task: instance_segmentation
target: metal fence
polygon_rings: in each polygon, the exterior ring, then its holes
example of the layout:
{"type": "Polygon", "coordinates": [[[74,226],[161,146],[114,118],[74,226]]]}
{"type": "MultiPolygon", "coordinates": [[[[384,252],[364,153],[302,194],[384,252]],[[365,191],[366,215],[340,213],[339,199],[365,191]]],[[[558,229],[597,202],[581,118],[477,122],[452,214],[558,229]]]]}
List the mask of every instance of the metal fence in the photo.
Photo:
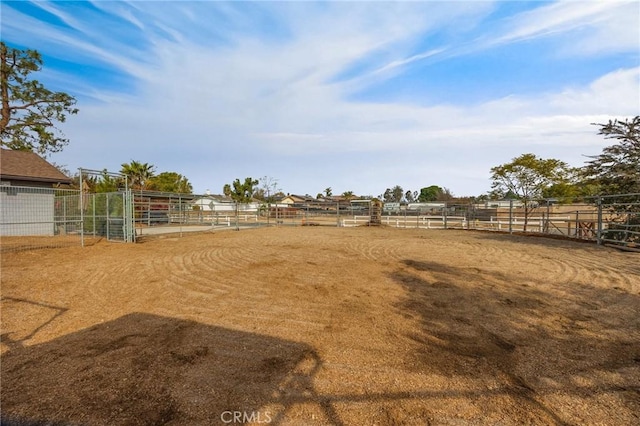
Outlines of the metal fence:
{"type": "Polygon", "coordinates": [[[91,244],[101,239],[112,241],[133,241],[133,223],[125,219],[132,215],[126,211],[131,208],[130,197],[127,192],[92,194],[83,194],[80,190],[11,186],[0,186],[0,252],[10,251],[77,246],[91,244]]]}
{"type": "Polygon", "coordinates": [[[515,233],[540,234],[557,237],[594,241],[600,244],[611,245],[632,250],[640,250],[640,194],[617,195],[563,199],[549,199],[531,200],[526,206],[517,200],[497,201],[489,201],[480,204],[434,203],[426,204],[422,208],[420,204],[409,205],[388,213],[382,219],[382,223],[395,227],[418,228],[463,229],[515,233]]]}
{"type": "Polygon", "coordinates": [[[517,201],[489,201],[482,203],[388,203],[380,209],[367,200],[340,201],[319,199],[290,204],[257,202],[248,204],[237,204],[216,196],[137,191],[89,194],[74,190],[5,186],[0,188],[1,205],[0,232],[1,251],[89,244],[100,239],[129,242],[152,235],[226,229],[244,229],[265,226],[322,226],[345,227],[379,225],[397,228],[456,229],[535,234],[593,241],[632,250],[640,250],[640,194],[632,194],[574,199],[548,199],[531,201],[526,207],[517,201]]]}
{"type": "Polygon", "coordinates": [[[241,229],[265,226],[335,226],[342,227],[365,226],[373,224],[399,228],[444,229],[460,229],[548,235],[558,237],[595,241],[600,244],[611,244],[631,249],[640,248],[640,194],[633,194],[567,199],[547,199],[533,200],[525,206],[517,200],[464,204],[444,202],[402,204],[398,203],[386,203],[376,221],[370,201],[365,200],[337,201],[320,199],[288,204],[258,202],[250,204],[239,204],[220,200],[208,195],[186,195],[147,192],[134,193],[134,212],[137,237],[169,233],[181,233],[221,229],[241,229]]]}
{"type": "Polygon", "coordinates": [[[132,218],[132,198],[130,190],[117,192],[86,194],[81,194],[83,208],[81,212],[83,225],[81,235],[81,242],[84,246],[86,242],[96,238],[104,238],[109,241],[114,241],[131,242],[135,241],[135,236],[132,218]]]}
{"type": "Polygon", "coordinates": [[[82,223],[79,206],[79,191],[63,189],[10,186],[0,186],[0,247],[2,251],[48,247],[56,247],[80,244],[80,230],[82,223]]]}

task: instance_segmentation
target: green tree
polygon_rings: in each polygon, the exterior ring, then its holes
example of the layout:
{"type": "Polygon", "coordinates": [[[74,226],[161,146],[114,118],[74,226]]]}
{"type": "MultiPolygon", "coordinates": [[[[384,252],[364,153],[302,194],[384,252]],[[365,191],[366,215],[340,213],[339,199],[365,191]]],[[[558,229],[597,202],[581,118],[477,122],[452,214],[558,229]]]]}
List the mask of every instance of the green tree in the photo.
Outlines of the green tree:
{"type": "Polygon", "coordinates": [[[332,189],[331,187],[327,187],[324,191],[326,197],[331,197],[332,195],[332,189]]]}
{"type": "Polygon", "coordinates": [[[509,163],[491,168],[492,188],[498,193],[506,194],[510,192],[523,202],[525,216],[524,229],[526,233],[529,214],[533,205],[532,201],[542,197],[544,190],[555,184],[566,182],[568,178],[569,168],[567,164],[557,159],[541,159],[532,154],[528,153],[515,158],[509,163]]]}
{"type": "Polygon", "coordinates": [[[342,197],[346,200],[349,201],[354,198],[355,198],[355,195],[353,191],[346,191],[342,193],[342,197]]]}
{"type": "Polygon", "coordinates": [[[442,188],[436,185],[432,185],[428,187],[421,188],[420,192],[418,196],[418,202],[430,202],[437,201],[439,197],[443,192],[442,188]]]}
{"type": "Polygon", "coordinates": [[[402,202],[404,194],[404,191],[402,187],[397,185],[392,188],[387,188],[382,196],[385,203],[393,202],[398,203],[402,202]]]}
{"type": "Polygon", "coordinates": [[[223,193],[231,198],[238,203],[249,203],[252,199],[254,193],[254,189],[256,185],[258,185],[259,181],[255,180],[250,177],[246,177],[243,183],[239,179],[235,179],[231,184],[225,184],[223,188],[223,193]]]}
{"type": "Polygon", "coordinates": [[[193,190],[192,186],[188,179],[180,174],[175,172],[163,172],[155,176],[148,178],[146,183],[147,189],[165,192],[191,194],[193,190]]]}
{"type": "Polygon", "coordinates": [[[97,193],[114,192],[118,191],[118,188],[124,186],[123,179],[119,178],[109,175],[106,169],[104,169],[100,177],[92,176],[85,178],[85,182],[89,185],[89,190],[97,193]]]}
{"type": "Polygon", "coordinates": [[[19,50],[7,46],[4,42],[0,42],[0,91],[1,103],[0,126],[0,140],[1,146],[15,150],[24,150],[35,151],[41,155],[45,155],[50,152],[60,152],[69,141],[55,126],[56,122],[65,122],[67,114],[75,114],[79,111],[74,106],[77,100],[66,93],[50,91],[37,81],[30,78],[29,74],[41,70],[43,62],[40,54],[34,50],[19,50]]]}
{"type": "Polygon", "coordinates": [[[587,182],[599,186],[601,194],[605,195],[631,193],[640,193],[640,116],[635,116],[632,120],[611,120],[605,124],[592,123],[601,127],[598,133],[608,139],[614,139],[619,143],[605,148],[600,155],[589,157],[592,158],[582,170],[587,182]]]}
{"type": "Polygon", "coordinates": [[[154,177],[154,166],[147,163],[143,163],[133,160],[129,163],[123,163],[120,173],[126,175],[128,179],[129,187],[133,189],[143,190],[148,189],[148,184],[151,178],[154,177]]]}
{"type": "Polygon", "coordinates": [[[407,202],[408,203],[412,203],[415,201],[415,197],[413,192],[409,190],[405,192],[405,198],[407,202]]]}
{"type": "Polygon", "coordinates": [[[246,177],[243,183],[239,179],[235,179],[231,184],[225,184],[223,188],[223,193],[227,196],[231,197],[236,202],[236,230],[239,230],[238,220],[239,208],[239,203],[249,203],[252,199],[255,190],[255,186],[260,182],[249,177],[246,177]]]}

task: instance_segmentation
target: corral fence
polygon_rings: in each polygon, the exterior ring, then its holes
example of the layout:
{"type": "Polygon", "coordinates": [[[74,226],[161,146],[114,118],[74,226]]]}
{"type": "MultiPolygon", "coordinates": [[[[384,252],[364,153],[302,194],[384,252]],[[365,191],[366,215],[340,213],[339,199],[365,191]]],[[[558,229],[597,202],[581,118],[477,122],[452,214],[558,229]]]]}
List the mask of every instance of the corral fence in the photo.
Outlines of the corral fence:
{"type": "Polygon", "coordinates": [[[135,236],[133,224],[130,220],[131,198],[129,191],[91,194],[73,189],[45,188],[16,186],[0,186],[0,252],[11,251],[87,245],[101,239],[111,241],[132,242],[135,236]]]}
{"type": "Polygon", "coordinates": [[[169,193],[123,189],[115,192],[90,194],[85,191],[7,186],[0,188],[2,205],[0,223],[1,251],[88,244],[99,239],[128,242],[149,236],[172,233],[181,235],[187,232],[244,229],[268,226],[322,226],[345,227],[379,225],[398,228],[441,229],[459,229],[534,234],[593,241],[634,251],[640,249],[640,194],[632,194],[566,199],[543,199],[530,201],[526,207],[518,200],[489,201],[465,204],[446,202],[420,203],[387,203],[381,206],[372,204],[370,200],[340,200],[310,199],[290,204],[260,202],[237,204],[219,196],[169,193]]]}
{"type": "Polygon", "coordinates": [[[599,244],[610,244],[631,249],[640,248],[640,194],[632,194],[564,199],[542,199],[529,201],[526,206],[522,202],[515,200],[487,201],[482,203],[467,203],[463,204],[447,202],[419,203],[385,203],[380,212],[372,205],[371,200],[334,200],[314,199],[286,204],[260,202],[239,204],[209,195],[194,195],[159,193],[148,191],[134,191],[134,211],[137,236],[153,235],[170,232],[177,233],[215,229],[241,229],[265,226],[333,226],[344,227],[365,226],[373,224],[399,228],[444,229],[461,229],[549,235],[559,237],[595,241],[599,244]]]}

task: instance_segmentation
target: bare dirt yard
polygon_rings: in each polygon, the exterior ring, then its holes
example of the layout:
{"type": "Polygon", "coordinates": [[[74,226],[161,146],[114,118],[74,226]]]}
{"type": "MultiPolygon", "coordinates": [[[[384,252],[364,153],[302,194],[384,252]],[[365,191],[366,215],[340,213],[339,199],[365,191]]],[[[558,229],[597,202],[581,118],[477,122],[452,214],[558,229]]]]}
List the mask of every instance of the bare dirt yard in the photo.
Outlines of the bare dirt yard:
{"type": "Polygon", "coordinates": [[[146,425],[274,424],[283,425],[376,425],[586,424],[619,425],[640,424],[640,255],[582,243],[477,232],[364,228],[276,228],[158,237],[136,244],[101,243],[91,246],[2,254],[1,285],[2,320],[1,401],[3,424],[146,425]]]}

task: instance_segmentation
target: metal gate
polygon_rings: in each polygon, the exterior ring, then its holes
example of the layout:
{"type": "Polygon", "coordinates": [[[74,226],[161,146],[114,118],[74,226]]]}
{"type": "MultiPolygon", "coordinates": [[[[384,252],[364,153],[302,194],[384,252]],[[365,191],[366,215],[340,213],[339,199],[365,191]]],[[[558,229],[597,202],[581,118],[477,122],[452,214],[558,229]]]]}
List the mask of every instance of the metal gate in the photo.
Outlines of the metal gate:
{"type": "Polygon", "coordinates": [[[105,238],[109,241],[135,242],[135,235],[133,223],[133,208],[131,191],[118,191],[118,192],[83,194],[82,197],[82,221],[83,225],[82,230],[82,243],[84,246],[85,236],[98,237],[105,238]]]}
{"type": "Polygon", "coordinates": [[[133,207],[133,197],[128,185],[128,178],[123,174],[109,172],[105,170],[99,171],[80,168],[79,172],[81,191],[81,196],[82,245],[85,246],[85,236],[105,238],[110,241],[135,242],[135,233],[133,207]],[[97,177],[117,183],[118,190],[110,192],[87,193],[88,185],[85,187],[85,180],[92,177],[97,177]]]}

